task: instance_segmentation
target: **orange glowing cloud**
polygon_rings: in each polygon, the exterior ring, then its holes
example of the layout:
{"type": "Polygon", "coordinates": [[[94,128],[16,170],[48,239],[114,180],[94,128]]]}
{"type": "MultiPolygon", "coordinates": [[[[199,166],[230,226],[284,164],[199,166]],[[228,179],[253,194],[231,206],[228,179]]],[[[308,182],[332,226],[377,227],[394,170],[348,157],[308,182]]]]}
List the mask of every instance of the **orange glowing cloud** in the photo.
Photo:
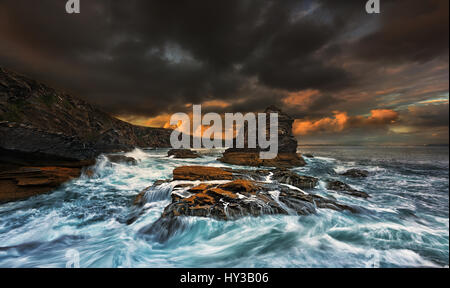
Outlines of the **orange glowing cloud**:
{"type": "Polygon", "coordinates": [[[208,108],[212,107],[225,108],[229,107],[231,104],[227,102],[220,100],[211,100],[202,103],[202,107],[208,108]]]}
{"type": "Polygon", "coordinates": [[[310,103],[312,103],[312,98],[320,95],[320,91],[318,90],[308,89],[306,90],[305,90],[289,93],[287,97],[282,100],[286,105],[291,105],[300,106],[304,105],[305,106],[309,106],[310,103]]]}
{"type": "Polygon", "coordinates": [[[368,123],[366,124],[380,124],[393,123],[398,119],[399,115],[396,111],[388,109],[380,109],[376,110],[372,110],[371,112],[371,116],[368,117],[366,122],[368,123]]]}
{"type": "Polygon", "coordinates": [[[392,124],[396,122],[399,116],[398,112],[387,109],[378,109],[376,110],[372,110],[370,115],[366,117],[364,116],[348,116],[347,112],[335,111],[333,117],[327,117],[317,120],[302,120],[298,119],[294,122],[293,129],[293,133],[296,135],[306,135],[316,133],[323,133],[321,132],[333,133],[340,132],[352,128],[374,126],[380,126],[392,124]]]}

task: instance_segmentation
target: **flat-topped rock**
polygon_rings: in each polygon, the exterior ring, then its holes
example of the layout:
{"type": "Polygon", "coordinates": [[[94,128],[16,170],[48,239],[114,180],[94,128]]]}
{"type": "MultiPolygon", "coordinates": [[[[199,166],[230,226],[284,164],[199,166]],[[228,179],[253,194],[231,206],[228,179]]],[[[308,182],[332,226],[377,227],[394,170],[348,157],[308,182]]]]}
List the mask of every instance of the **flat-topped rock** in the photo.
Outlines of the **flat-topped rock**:
{"type": "Polygon", "coordinates": [[[198,166],[181,166],[183,167],[178,167],[173,170],[173,180],[203,181],[218,180],[232,180],[233,178],[232,170],[230,169],[214,167],[198,166]]]}
{"type": "Polygon", "coordinates": [[[221,162],[233,165],[245,166],[256,167],[275,167],[284,168],[301,167],[306,165],[306,163],[302,156],[295,153],[279,153],[276,158],[272,159],[260,159],[259,152],[254,150],[248,149],[228,149],[224,152],[222,157],[218,159],[221,162]]]}
{"type": "Polygon", "coordinates": [[[6,202],[25,199],[29,197],[50,192],[62,184],[68,181],[76,178],[81,175],[81,168],[57,167],[22,167],[14,170],[0,171],[0,202],[6,202]]]}

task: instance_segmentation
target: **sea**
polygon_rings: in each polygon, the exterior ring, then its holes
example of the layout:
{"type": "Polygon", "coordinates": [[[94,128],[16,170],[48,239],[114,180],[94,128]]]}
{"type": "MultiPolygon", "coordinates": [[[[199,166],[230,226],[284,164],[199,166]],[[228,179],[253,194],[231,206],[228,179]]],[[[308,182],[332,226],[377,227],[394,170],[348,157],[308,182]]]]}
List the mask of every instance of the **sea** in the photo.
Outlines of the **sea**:
{"type": "Polygon", "coordinates": [[[217,162],[222,150],[201,150],[202,159],[175,159],[166,157],[168,149],[138,149],[124,154],[138,160],[137,166],[109,162],[105,156],[99,156],[92,177],[86,175],[65,184],[53,192],[16,202],[0,204],[0,267],[237,267],[241,268],[326,267],[449,267],[449,147],[327,146],[300,146],[299,153],[313,154],[314,158],[305,158],[307,166],[292,169],[298,174],[318,177],[320,181],[317,187],[306,192],[327,197],[359,208],[358,214],[321,209],[316,214],[307,216],[283,215],[265,215],[258,217],[247,217],[232,221],[221,221],[205,218],[187,217],[182,219],[184,225],[168,239],[161,242],[140,232],[157,220],[170,202],[171,185],[166,185],[163,191],[155,189],[155,197],[149,197],[140,216],[131,225],[127,220],[134,209],[133,202],[138,193],[159,179],[171,179],[173,168],[185,165],[232,166],[217,162]],[[361,191],[367,192],[371,197],[366,200],[326,190],[327,179],[340,180],[361,191]],[[369,177],[362,179],[351,179],[339,174],[353,168],[370,171],[369,177]]]}

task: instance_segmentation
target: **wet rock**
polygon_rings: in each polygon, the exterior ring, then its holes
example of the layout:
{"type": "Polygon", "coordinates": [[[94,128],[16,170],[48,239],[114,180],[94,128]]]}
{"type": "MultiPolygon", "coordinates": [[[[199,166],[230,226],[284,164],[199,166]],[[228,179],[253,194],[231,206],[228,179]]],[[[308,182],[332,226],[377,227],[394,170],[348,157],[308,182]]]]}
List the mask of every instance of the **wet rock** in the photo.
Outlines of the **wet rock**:
{"type": "Polygon", "coordinates": [[[268,214],[280,214],[307,215],[315,213],[317,208],[356,212],[354,208],[317,195],[307,194],[289,188],[285,186],[239,179],[223,184],[212,184],[204,183],[188,189],[184,198],[179,195],[172,195],[172,203],[166,207],[161,218],[167,218],[181,216],[187,216],[208,217],[223,220],[231,220],[247,216],[258,216],[268,214]]]}
{"type": "Polygon", "coordinates": [[[229,182],[225,184],[208,184],[204,183],[186,190],[188,193],[185,198],[178,195],[172,196],[172,203],[166,207],[161,217],[163,219],[171,219],[180,216],[187,216],[206,217],[221,220],[232,220],[247,216],[257,216],[271,214],[307,215],[316,213],[316,209],[330,209],[338,211],[344,211],[357,212],[355,208],[338,203],[330,199],[327,199],[317,195],[307,194],[283,186],[240,179],[229,182]]]}
{"type": "Polygon", "coordinates": [[[199,155],[195,152],[189,149],[173,149],[168,152],[168,157],[174,156],[173,157],[176,159],[193,159],[200,158],[200,155],[199,155]]]}
{"type": "Polygon", "coordinates": [[[24,199],[33,196],[50,192],[62,184],[68,181],[78,177],[81,175],[81,168],[55,167],[22,167],[12,170],[0,171],[0,202],[6,202],[24,199]]]}
{"type": "Polygon", "coordinates": [[[352,196],[357,197],[363,198],[367,198],[371,197],[366,193],[361,191],[359,191],[344,183],[336,180],[329,180],[327,184],[327,189],[335,191],[352,196]]]}
{"type": "Polygon", "coordinates": [[[283,169],[278,169],[273,172],[273,174],[272,178],[278,182],[290,185],[297,187],[301,189],[309,189],[313,188],[318,184],[319,180],[319,179],[313,177],[307,176],[303,176],[289,170],[283,169]]]}
{"type": "MultiPolygon", "coordinates": [[[[147,196],[148,192],[150,192],[160,186],[164,184],[169,183],[172,181],[170,180],[158,180],[154,182],[154,184],[142,190],[136,197],[133,203],[136,206],[143,206],[149,200],[147,196]]],[[[163,200],[164,196],[163,198],[162,196],[160,200],[163,200]]]]}
{"type": "Polygon", "coordinates": [[[331,209],[337,211],[348,211],[354,213],[359,212],[356,208],[340,203],[333,199],[326,198],[282,185],[277,182],[265,182],[250,179],[255,176],[265,178],[273,173],[279,179],[280,183],[284,182],[293,186],[310,187],[318,180],[311,177],[301,176],[286,170],[250,170],[197,166],[183,166],[173,169],[173,180],[156,181],[153,185],[143,190],[137,197],[128,224],[134,222],[144,211],[145,203],[167,199],[171,199],[171,203],[165,209],[160,219],[155,223],[143,229],[142,233],[156,233],[164,239],[175,232],[171,229],[177,226],[170,221],[179,221],[178,217],[185,216],[206,217],[221,220],[234,220],[242,217],[279,214],[300,215],[308,215],[316,213],[318,209],[331,209]],[[199,184],[199,181],[210,181],[212,180],[227,180],[228,182],[213,183],[209,182],[199,184]],[[169,230],[165,231],[158,231],[162,227],[169,230]],[[247,179],[243,176],[247,174],[247,179]]]}
{"type": "Polygon", "coordinates": [[[233,177],[233,179],[237,180],[238,179],[243,179],[259,181],[265,181],[267,178],[272,172],[271,170],[261,169],[254,170],[236,169],[231,169],[228,171],[232,171],[233,177]]]}
{"type": "Polygon", "coordinates": [[[108,155],[106,156],[109,161],[113,163],[123,164],[132,165],[137,165],[138,163],[138,161],[136,159],[122,155],[108,155]]]}
{"type": "Polygon", "coordinates": [[[177,233],[180,233],[188,227],[188,223],[181,218],[175,217],[177,218],[160,218],[154,223],[150,225],[144,227],[139,230],[138,233],[148,240],[155,241],[162,243],[166,241],[171,237],[177,233]]]}
{"type": "Polygon", "coordinates": [[[199,180],[201,181],[222,180],[232,180],[233,178],[232,170],[230,169],[214,167],[196,166],[182,166],[177,168],[173,170],[173,180],[184,180],[195,181],[199,180]]]}
{"type": "Polygon", "coordinates": [[[314,155],[310,154],[302,154],[302,156],[309,158],[315,158],[314,155]]]}
{"type": "Polygon", "coordinates": [[[346,172],[341,174],[341,175],[353,178],[365,178],[369,176],[369,172],[365,170],[355,169],[351,169],[347,171],[346,172]]]}
{"type": "Polygon", "coordinates": [[[295,153],[278,153],[277,157],[273,159],[259,159],[260,152],[255,149],[227,149],[224,153],[222,157],[217,160],[221,161],[221,162],[234,165],[256,167],[272,167],[283,168],[302,167],[306,165],[305,160],[299,155],[295,153]]]}

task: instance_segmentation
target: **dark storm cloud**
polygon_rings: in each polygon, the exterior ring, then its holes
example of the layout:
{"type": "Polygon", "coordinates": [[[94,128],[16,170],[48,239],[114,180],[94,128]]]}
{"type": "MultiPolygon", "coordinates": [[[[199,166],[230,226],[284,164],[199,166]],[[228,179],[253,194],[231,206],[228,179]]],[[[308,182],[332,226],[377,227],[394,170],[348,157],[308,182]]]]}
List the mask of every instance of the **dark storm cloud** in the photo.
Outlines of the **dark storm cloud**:
{"type": "MultiPolygon", "coordinates": [[[[144,116],[148,117],[187,110],[186,104],[220,100],[230,104],[211,108],[217,112],[240,111],[260,111],[272,104],[281,106],[296,117],[322,118],[331,116],[333,110],[347,111],[354,115],[368,113],[378,102],[359,91],[374,91],[379,84],[373,83],[374,71],[379,71],[390,63],[429,62],[448,54],[448,0],[382,1],[382,15],[367,15],[364,10],[365,0],[336,1],[332,0],[279,1],[275,0],[230,0],[222,1],[200,0],[170,1],[133,0],[127,1],[99,0],[81,0],[81,15],[69,15],[64,12],[65,0],[42,0],[38,2],[26,0],[1,0],[0,5],[0,64],[74,93],[117,115],[144,116]],[[289,94],[308,89],[321,91],[309,103],[308,107],[295,106],[283,101],[289,94]],[[361,64],[356,70],[352,64],[358,60],[361,64]]],[[[398,84],[396,73],[390,75],[393,87],[398,84]]],[[[400,79],[409,78],[404,72],[400,79]]]]}
{"type": "Polygon", "coordinates": [[[449,31],[449,0],[432,0],[428,1],[418,0],[399,0],[386,2],[383,11],[380,29],[360,39],[355,47],[356,53],[362,57],[375,61],[385,60],[390,62],[415,61],[422,62],[430,60],[443,55],[448,55],[449,31]]]}
{"type": "MultiPolygon", "coordinates": [[[[331,22],[314,19],[315,13],[295,18],[296,13],[304,13],[312,6],[312,1],[254,1],[250,0],[220,1],[110,1],[104,0],[82,1],[82,13],[78,15],[68,15],[64,13],[65,1],[45,0],[33,5],[23,0],[14,1],[6,0],[0,6],[6,16],[2,21],[1,38],[14,49],[25,47],[33,52],[29,59],[13,58],[2,51],[1,60],[12,68],[55,83],[100,104],[110,112],[149,115],[155,115],[163,111],[171,112],[181,109],[186,102],[200,103],[211,98],[225,100],[243,96],[237,93],[251,77],[270,88],[293,90],[311,87],[324,88],[345,83],[348,77],[346,70],[327,64],[327,59],[316,58],[314,53],[337,35],[340,29],[331,22]],[[29,63],[37,58],[50,68],[45,72],[29,63]]],[[[262,108],[266,103],[257,99],[248,99],[246,108],[262,108]]]]}

